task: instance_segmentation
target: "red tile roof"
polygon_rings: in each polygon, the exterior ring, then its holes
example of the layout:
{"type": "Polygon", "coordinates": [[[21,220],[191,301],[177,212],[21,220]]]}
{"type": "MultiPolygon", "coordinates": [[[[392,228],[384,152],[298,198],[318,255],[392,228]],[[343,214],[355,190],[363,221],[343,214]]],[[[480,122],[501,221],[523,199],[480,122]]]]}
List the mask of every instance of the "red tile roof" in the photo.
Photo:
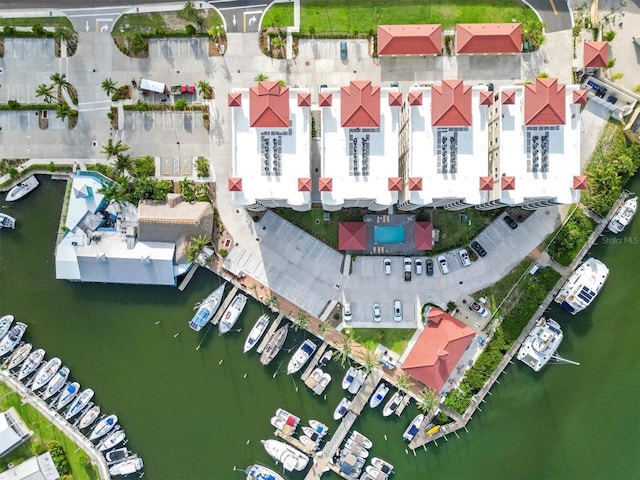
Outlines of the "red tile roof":
{"type": "Polygon", "coordinates": [[[370,81],[351,81],[348,87],[341,87],[341,123],[342,127],[380,127],[380,98],[381,92],[379,86],[373,87],[370,81]]]}
{"type": "Polygon", "coordinates": [[[573,179],[573,189],[578,190],[586,190],[588,187],[588,181],[587,176],[574,176],[573,179]]]}
{"type": "Polygon", "coordinates": [[[332,94],[330,93],[319,93],[319,101],[318,99],[319,106],[324,107],[328,107],[332,106],[332,94]]]}
{"type": "Polygon", "coordinates": [[[430,307],[426,315],[427,323],[402,365],[402,369],[411,376],[437,392],[441,392],[447,379],[455,369],[465,351],[473,339],[475,332],[450,315],[435,307],[430,307]]]}
{"type": "Polygon", "coordinates": [[[264,82],[259,82],[257,86],[250,88],[250,126],[262,128],[272,127],[281,128],[289,128],[289,91],[288,87],[281,87],[278,82],[272,81],[264,82]]]}
{"type": "Polygon", "coordinates": [[[472,116],[471,112],[472,104],[472,87],[468,85],[464,85],[462,80],[444,80],[441,85],[432,87],[432,103],[431,107],[432,121],[432,126],[444,127],[445,126],[470,126],[472,123],[472,116]]]}
{"type": "Polygon", "coordinates": [[[516,92],[513,90],[503,90],[501,94],[501,101],[503,105],[514,104],[515,104],[516,92]]]}
{"type": "Polygon", "coordinates": [[[392,106],[401,106],[402,104],[402,93],[398,92],[390,92],[389,95],[389,105],[392,106]]]}
{"type": "Polygon", "coordinates": [[[494,96],[492,91],[480,91],[480,105],[484,105],[488,106],[493,105],[494,100],[494,96]]]}
{"type": "Polygon", "coordinates": [[[389,177],[388,180],[388,190],[391,191],[400,191],[402,188],[402,178],[400,177],[389,177]]]}
{"type": "Polygon", "coordinates": [[[319,180],[319,191],[323,192],[327,192],[332,191],[332,178],[326,177],[320,177],[319,180]]]}
{"type": "Polygon", "coordinates": [[[587,91],[585,90],[574,90],[573,95],[573,103],[576,104],[584,105],[588,102],[588,98],[587,91]]]}
{"type": "Polygon", "coordinates": [[[584,42],[583,56],[584,66],[590,68],[599,68],[606,67],[608,63],[608,42],[604,41],[594,41],[590,42],[584,42]]]}
{"type": "Polygon", "coordinates": [[[242,191],[242,178],[228,178],[228,190],[231,191],[242,191]]]}
{"type": "Polygon", "coordinates": [[[481,191],[489,191],[493,190],[493,177],[489,176],[481,176],[480,179],[480,184],[479,186],[481,191]]]}
{"type": "Polygon", "coordinates": [[[501,53],[519,53],[522,49],[522,28],[520,23],[491,23],[487,24],[458,24],[456,27],[456,54],[465,54],[488,53],[492,54],[501,53]]]}
{"type": "Polygon", "coordinates": [[[378,25],[377,33],[378,49],[378,55],[439,55],[442,51],[442,29],[441,25],[378,25]]]}
{"type": "Polygon", "coordinates": [[[311,105],[311,94],[309,93],[298,93],[298,97],[297,98],[299,107],[310,107],[311,105]]]}
{"type": "Polygon", "coordinates": [[[229,93],[228,96],[228,106],[233,107],[237,107],[241,106],[242,102],[242,97],[241,93],[229,93]]]}
{"type": "Polygon", "coordinates": [[[365,250],[367,247],[367,224],[364,222],[339,222],[338,241],[338,250],[365,250]]]}
{"type": "Polygon", "coordinates": [[[409,190],[412,191],[420,191],[424,188],[422,186],[423,184],[423,178],[421,177],[410,177],[409,180],[409,190]]]}
{"type": "Polygon", "coordinates": [[[312,189],[312,181],[310,177],[299,177],[298,180],[298,191],[305,192],[310,192],[312,189]]]}
{"type": "Polygon", "coordinates": [[[529,84],[525,85],[525,100],[524,104],[525,122],[526,125],[565,125],[565,85],[560,83],[554,78],[538,78],[534,85],[529,84]]]}
{"type": "Polygon", "coordinates": [[[422,101],[422,92],[410,92],[408,95],[408,101],[411,106],[421,106],[423,102],[422,101]]]}
{"type": "Polygon", "coordinates": [[[501,190],[515,190],[515,177],[513,176],[502,176],[501,179],[501,190]]]}
{"type": "Polygon", "coordinates": [[[414,248],[418,250],[432,250],[433,246],[433,233],[432,222],[418,221],[414,223],[414,248]]]}

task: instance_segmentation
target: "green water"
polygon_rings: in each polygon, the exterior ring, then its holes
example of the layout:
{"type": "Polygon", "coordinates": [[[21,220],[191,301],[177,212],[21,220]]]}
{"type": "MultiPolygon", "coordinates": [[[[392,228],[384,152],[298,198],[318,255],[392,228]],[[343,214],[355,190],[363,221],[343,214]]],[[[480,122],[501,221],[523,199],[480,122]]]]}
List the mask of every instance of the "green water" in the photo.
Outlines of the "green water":
{"type": "MultiPolygon", "coordinates": [[[[32,343],[63,359],[79,382],[96,390],[96,400],[106,412],[116,412],[130,437],[129,447],[144,457],[147,480],[245,479],[241,473],[233,471],[256,461],[273,466],[259,441],[273,436],[269,419],[277,407],[284,407],[304,419],[318,418],[335,430],[332,412],[342,395],[340,367],[333,363],[329,371],[335,376],[325,398],[313,396],[299,379],[282,373],[289,356],[282,354],[266,369],[259,364],[257,354],[242,355],[244,336],[262,310],[258,304],[249,304],[238,325],[244,331],[219,337],[216,331],[194,333],[186,326],[194,304],[218,285],[217,277],[201,269],[184,293],[174,288],[78,284],[55,281],[53,249],[65,184],[42,179],[42,186],[27,198],[2,210],[18,218],[17,230],[0,232],[0,313],[12,313],[30,325],[26,335],[32,343]]],[[[558,353],[581,363],[579,367],[565,365],[551,366],[537,375],[520,363],[510,366],[465,431],[453,434],[422,451],[406,452],[400,436],[416,411],[408,408],[400,420],[382,418],[380,411],[366,410],[355,425],[375,442],[372,453],[396,464],[396,479],[439,478],[638,478],[640,474],[640,424],[636,410],[640,402],[640,341],[639,300],[634,279],[640,268],[640,222],[636,221],[624,235],[633,243],[597,245],[593,253],[612,269],[607,285],[592,308],[573,318],[553,307],[550,314],[562,324],[566,335],[558,353]]],[[[288,338],[285,348],[295,348],[304,336],[301,332],[288,338]]],[[[290,479],[300,480],[304,475],[286,475],[290,479]]]]}

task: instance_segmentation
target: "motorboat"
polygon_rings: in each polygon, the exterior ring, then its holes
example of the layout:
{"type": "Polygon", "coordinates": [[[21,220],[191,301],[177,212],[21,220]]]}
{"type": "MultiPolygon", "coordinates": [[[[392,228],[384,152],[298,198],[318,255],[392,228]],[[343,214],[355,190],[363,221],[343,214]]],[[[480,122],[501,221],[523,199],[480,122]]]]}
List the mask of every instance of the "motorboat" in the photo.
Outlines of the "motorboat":
{"type": "Polygon", "coordinates": [[[363,370],[357,369],[354,379],[348,389],[348,393],[355,395],[359,391],[367,377],[367,373],[363,370]]]}
{"type": "Polygon", "coordinates": [[[35,371],[44,359],[45,353],[45,349],[36,349],[35,351],[31,352],[27,358],[22,364],[18,373],[17,378],[18,380],[22,380],[35,371]]]}
{"type": "Polygon", "coordinates": [[[94,391],[90,388],[87,388],[80,393],[74,400],[70,405],[65,415],[65,419],[69,420],[70,419],[81,412],[87,406],[94,395],[94,391]]]}
{"type": "Polygon", "coordinates": [[[42,399],[46,400],[51,397],[62,389],[64,385],[67,381],[70,373],[70,369],[64,365],[63,367],[59,369],[49,381],[42,395],[42,399]]]}
{"type": "Polygon", "coordinates": [[[636,214],[638,202],[637,196],[626,200],[614,215],[608,225],[608,230],[614,233],[620,233],[626,228],[636,214]]]}
{"type": "Polygon", "coordinates": [[[325,367],[332,358],[333,354],[333,350],[329,349],[328,350],[324,352],[324,353],[318,362],[319,367],[325,367]]]}
{"type": "Polygon", "coordinates": [[[247,296],[239,292],[234,298],[223,314],[219,324],[219,334],[222,335],[231,330],[236,323],[247,303],[247,296]]]}
{"type": "Polygon", "coordinates": [[[376,478],[372,476],[368,473],[366,472],[367,471],[363,472],[359,478],[359,480],[376,480],[376,478]]]}
{"type": "Polygon", "coordinates": [[[58,371],[61,367],[62,363],[61,359],[57,357],[53,357],[42,366],[38,371],[35,376],[30,388],[34,392],[45,386],[58,371]]]}
{"type": "Polygon", "coordinates": [[[361,458],[367,458],[369,455],[369,451],[358,443],[351,439],[347,439],[344,445],[344,449],[352,453],[361,458]]]}
{"type": "Polygon", "coordinates": [[[9,331],[0,341],[0,357],[5,355],[12,351],[18,344],[21,340],[27,328],[27,325],[21,322],[17,322],[9,331]]]}
{"type": "Polygon", "coordinates": [[[403,434],[403,439],[408,442],[411,442],[419,432],[420,427],[424,421],[424,414],[418,414],[412,421],[407,428],[403,434]]]}
{"type": "Polygon", "coordinates": [[[244,344],[243,352],[246,353],[252,349],[260,340],[269,325],[270,319],[267,314],[262,314],[258,319],[252,328],[247,337],[244,344]]]}
{"type": "Polygon", "coordinates": [[[304,426],[302,427],[303,435],[307,437],[311,440],[317,445],[321,441],[323,437],[317,433],[314,429],[308,426],[304,426]]]}
{"type": "Polygon", "coordinates": [[[326,389],[332,378],[330,374],[326,372],[323,372],[321,377],[317,384],[312,388],[313,393],[317,395],[321,395],[326,389]]]}
{"type": "Polygon", "coordinates": [[[272,426],[287,435],[292,435],[295,431],[300,421],[300,418],[283,409],[279,408],[276,412],[275,416],[271,418],[271,422],[272,426]]]}
{"type": "Polygon", "coordinates": [[[80,389],[80,384],[77,382],[72,382],[65,387],[57,399],[56,406],[56,410],[61,410],[73,400],[78,393],[80,389]]]}
{"type": "Polygon", "coordinates": [[[288,324],[286,324],[279,328],[271,337],[268,341],[261,355],[260,359],[260,363],[265,366],[269,364],[277,355],[283,346],[287,336],[288,332],[288,324]]]}
{"type": "Polygon", "coordinates": [[[105,417],[98,422],[91,432],[89,436],[89,440],[93,441],[105,435],[111,431],[115,426],[118,420],[118,418],[114,413],[105,417]]]}
{"type": "Polygon", "coordinates": [[[367,466],[365,471],[375,480],[386,480],[388,479],[388,475],[387,475],[372,465],[368,465],[370,466],[367,466]]]}
{"type": "Polygon", "coordinates": [[[537,372],[553,357],[563,339],[563,333],[559,324],[554,319],[542,317],[537,323],[523,342],[517,354],[517,358],[537,372]]]}
{"type": "Polygon", "coordinates": [[[111,464],[119,462],[130,456],[132,452],[130,452],[125,446],[120,448],[111,450],[105,453],[105,459],[107,462],[107,464],[111,464]]]}
{"type": "Polygon", "coordinates": [[[132,455],[124,460],[114,464],[109,467],[109,474],[114,476],[121,475],[128,475],[139,471],[144,467],[143,462],[141,458],[136,455],[132,455]]]}
{"type": "Polygon", "coordinates": [[[97,446],[98,451],[107,451],[115,447],[124,442],[126,438],[126,434],[124,430],[118,428],[118,429],[114,431],[105,437],[103,439],[97,446]]]}
{"type": "Polygon", "coordinates": [[[383,400],[389,391],[389,387],[385,383],[381,383],[376,390],[372,396],[369,402],[370,408],[376,408],[383,400]]]}
{"type": "Polygon", "coordinates": [[[347,453],[341,457],[339,461],[339,469],[341,474],[347,478],[356,478],[361,474],[362,468],[366,462],[365,460],[351,453],[347,453]]]}
{"type": "Polygon", "coordinates": [[[441,425],[434,425],[430,424],[427,428],[427,435],[432,435],[436,433],[441,429],[441,425]]]}
{"type": "Polygon", "coordinates": [[[283,442],[272,439],[267,440],[263,440],[262,443],[267,453],[277,462],[281,463],[283,468],[288,471],[303,471],[307,466],[309,459],[307,456],[295,448],[283,442]]]}
{"type": "Polygon", "coordinates": [[[388,476],[389,475],[393,472],[393,465],[378,457],[372,457],[371,462],[372,465],[381,472],[388,476]]]}
{"type": "Polygon", "coordinates": [[[579,267],[574,272],[560,290],[558,294],[555,298],[556,303],[573,315],[587,308],[593,301],[604,285],[609,273],[609,269],[601,262],[594,258],[589,258],[579,267]]]}
{"type": "Polygon", "coordinates": [[[0,339],[2,339],[7,333],[11,327],[12,324],[14,320],[14,316],[10,314],[8,315],[2,316],[0,319],[0,339]]]}
{"type": "Polygon", "coordinates": [[[314,434],[312,438],[306,435],[301,435],[299,438],[300,442],[310,451],[315,451],[318,449],[319,445],[320,437],[316,434],[314,434]]]}
{"type": "Polygon", "coordinates": [[[78,422],[77,427],[80,429],[84,429],[93,424],[100,414],[101,410],[100,406],[94,405],[87,409],[78,422]]]}
{"type": "Polygon", "coordinates": [[[16,349],[11,356],[7,364],[7,369],[11,370],[19,365],[28,357],[31,352],[32,348],[32,343],[24,343],[16,349]]]}
{"type": "Polygon", "coordinates": [[[324,424],[316,420],[312,419],[308,422],[311,428],[319,435],[323,437],[329,432],[329,428],[324,424]]]}
{"type": "Polygon", "coordinates": [[[324,373],[322,369],[318,367],[313,370],[310,375],[305,381],[305,385],[310,389],[314,389],[319,382],[322,377],[323,373],[324,373]]]}
{"type": "Polygon", "coordinates": [[[300,370],[304,366],[315,351],[317,347],[315,343],[308,339],[306,339],[295,352],[289,362],[287,368],[287,374],[292,374],[300,370]]]}
{"type": "Polygon", "coordinates": [[[335,421],[342,419],[349,409],[351,404],[351,401],[345,397],[340,401],[335,410],[334,413],[333,417],[335,421]]]}
{"type": "Polygon", "coordinates": [[[396,412],[397,409],[403,400],[404,398],[404,394],[397,390],[394,394],[385,405],[383,409],[383,416],[387,417],[396,412]]]}
{"type": "Polygon", "coordinates": [[[220,306],[226,283],[223,283],[198,304],[193,308],[199,308],[189,323],[189,327],[195,331],[199,331],[210,321],[217,311],[220,306]]]}
{"type": "Polygon", "coordinates": [[[0,213],[0,229],[2,228],[15,229],[15,226],[16,222],[15,218],[9,215],[4,213],[0,213]]]}
{"type": "Polygon", "coordinates": [[[358,370],[355,366],[350,366],[345,375],[342,381],[342,387],[344,390],[348,390],[354,380],[358,370]]]}
{"type": "Polygon", "coordinates": [[[255,464],[248,467],[245,471],[247,475],[246,480],[285,480],[284,477],[272,470],[264,466],[257,464],[255,464]]]}
{"type": "Polygon", "coordinates": [[[349,438],[353,440],[365,448],[368,449],[372,448],[373,444],[371,440],[358,431],[354,430],[350,436],[349,438]]]}
{"type": "Polygon", "coordinates": [[[16,201],[22,198],[39,186],[39,182],[35,176],[30,176],[15,186],[8,192],[6,196],[5,201],[9,202],[16,201]]]}

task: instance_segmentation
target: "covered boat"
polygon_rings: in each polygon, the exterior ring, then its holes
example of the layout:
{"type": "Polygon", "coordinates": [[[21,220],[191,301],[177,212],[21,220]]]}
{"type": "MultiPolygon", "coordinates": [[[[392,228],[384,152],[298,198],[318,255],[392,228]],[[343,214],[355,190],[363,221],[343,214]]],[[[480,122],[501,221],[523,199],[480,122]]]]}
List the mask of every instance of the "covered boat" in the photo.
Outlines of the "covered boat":
{"type": "Polygon", "coordinates": [[[31,352],[32,348],[32,343],[24,343],[16,349],[10,358],[7,364],[7,369],[11,370],[19,365],[28,357],[31,352]]]}
{"type": "Polygon", "coordinates": [[[245,471],[247,475],[246,480],[285,480],[283,477],[274,471],[264,466],[257,464],[255,464],[248,467],[245,471]]]}
{"type": "Polygon", "coordinates": [[[53,357],[40,368],[36,374],[33,381],[31,385],[31,390],[35,392],[46,385],[60,368],[62,363],[61,359],[57,357],[53,357]]]}
{"type": "Polygon", "coordinates": [[[275,357],[281,349],[286,339],[288,332],[288,324],[285,324],[276,331],[268,341],[261,355],[260,360],[261,365],[268,365],[275,357]]]}
{"type": "Polygon", "coordinates": [[[57,398],[56,407],[57,410],[61,410],[73,400],[78,393],[80,389],[80,384],[77,382],[72,382],[63,389],[59,397],[57,398]]]}
{"type": "Polygon", "coordinates": [[[383,409],[383,416],[387,417],[396,412],[397,409],[403,400],[405,396],[400,391],[396,391],[394,394],[385,405],[383,409]]]}
{"type": "Polygon", "coordinates": [[[309,457],[304,454],[295,448],[286,443],[276,440],[270,439],[262,442],[266,452],[277,462],[281,463],[283,468],[288,471],[301,471],[305,469],[309,461],[309,457]]]}
{"type": "Polygon", "coordinates": [[[0,213],[0,228],[15,229],[16,220],[12,217],[9,215],[4,213],[0,213]]]}
{"type": "Polygon", "coordinates": [[[126,459],[114,464],[109,467],[109,474],[114,476],[123,475],[128,475],[142,470],[143,466],[143,462],[141,458],[136,455],[131,456],[126,458],[126,459]]]}
{"type": "Polygon", "coordinates": [[[21,340],[27,328],[27,325],[21,322],[17,322],[9,331],[0,341],[0,356],[4,356],[13,350],[18,344],[21,340]]]}
{"type": "Polygon", "coordinates": [[[247,337],[244,344],[243,352],[246,353],[252,349],[258,343],[265,331],[266,331],[270,321],[268,314],[262,314],[258,319],[252,328],[247,337]]]}
{"type": "Polygon", "coordinates": [[[43,393],[42,398],[46,400],[51,397],[62,389],[68,378],[70,373],[70,369],[65,366],[58,370],[55,374],[49,381],[43,393]]]}
{"type": "Polygon", "coordinates": [[[626,200],[612,218],[608,225],[609,232],[617,233],[622,232],[628,225],[636,214],[638,201],[637,197],[626,200]]]}
{"type": "Polygon", "coordinates": [[[292,374],[300,370],[306,363],[313,354],[317,347],[315,343],[308,339],[306,339],[295,352],[289,362],[287,368],[287,374],[292,374]]]}
{"type": "Polygon", "coordinates": [[[27,358],[22,364],[18,373],[17,378],[18,380],[22,380],[35,371],[44,359],[45,353],[45,349],[36,349],[35,351],[31,352],[27,358]]]}
{"type": "Polygon", "coordinates": [[[22,198],[39,186],[39,182],[35,176],[30,176],[12,188],[8,193],[4,201],[10,202],[18,200],[22,198]]]}
{"type": "Polygon", "coordinates": [[[292,435],[295,431],[300,421],[300,418],[281,408],[278,408],[276,412],[275,416],[271,418],[271,423],[276,429],[280,430],[287,435],[292,435]]]}
{"type": "Polygon", "coordinates": [[[105,435],[111,431],[115,426],[119,418],[114,414],[112,414],[105,417],[101,420],[96,425],[91,432],[89,436],[89,440],[93,441],[105,435]]]}
{"type": "Polygon", "coordinates": [[[563,308],[573,315],[585,309],[591,304],[606,282],[610,270],[601,262],[594,258],[589,258],[579,267],[574,272],[560,290],[554,300],[563,308]]]}
{"type": "Polygon", "coordinates": [[[407,428],[403,434],[403,439],[408,442],[411,442],[419,432],[419,429],[423,422],[425,417],[424,414],[418,414],[412,421],[407,428]]]}
{"type": "Polygon", "coordinates": [[[389,387],[385,383],[381,383],[376,390],[370,399],[369,404],[371,408],[376,408],[383,400],[389,391],[389,387]]]}
{"type": "Polygon", "coordinates": [[[524,340],[517,354],[517,358],[535,371],[539,371],[554,355],[563,339],[563,333],[561,327],[554,319],[542,317],[524,340]]]}
{"type": "Polygon", "coordinates": [[[189,323],[189,327],[195,331],[199,331],[210,321],[217,311],[220,305],[225,287],[225,283],[223,283],[196,306],[198,310],[189,323]]]}
{"type": "Polygon", "coordinates": [[[234,326],[239,318],[247,303],[247,296],[239,292],[234,298],[223,314],[219,324],[219,334],[221,335],[230,331],[234,326]]]}

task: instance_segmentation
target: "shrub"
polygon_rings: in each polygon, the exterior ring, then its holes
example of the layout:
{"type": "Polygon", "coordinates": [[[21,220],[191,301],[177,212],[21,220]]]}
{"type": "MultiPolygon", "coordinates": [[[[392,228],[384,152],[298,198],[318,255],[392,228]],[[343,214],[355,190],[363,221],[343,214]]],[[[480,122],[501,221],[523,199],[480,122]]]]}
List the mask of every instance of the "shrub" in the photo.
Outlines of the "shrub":
{"type": "Polygon", "coordinates": [[[609,42],[611,42],[616,36],[616,32],[612,30],[609,30],[603,34],[603,40],[609,42]]]}
{"type": "Polygon", "coordinates": [[[155,174],[155,160],[153,156],[146,156],[134,159],[132,171],[132,175],[139,178],[144,177],[153,177],[155,174]]]}
{"type": "Polygon", "coordinates": [[[32,27],[32,31],[35,35],[39,35],[41,36],[45,34],[45,30],[41,23],[35,23],[32,27]]]}
{"type": "Polygon", "coordinates": [[[228,254],[228,250],[227,249],[221,248],[219,251],[219,253],[222,258],[226,258],[228,254]]]}
{"type": "Polygon", "coordinates": [[[70,466],[67,457],[66,453],[60,443],[56,441],[51,441],[47,443],[47,448],[49,449],[51,456],[58,471],[62,475],[66,475],[71,473],[70,466]]]}
{"type": "Polygon", "coordinates": [[[187,35],[194,35],[197,33],[197,29],[192,25],[191,24],[187,24],[185,27],[185,31],[187,35]]]}
{"type": "Polygon", "coordinates": [[[184,99],[180,98],[175,103],[175,108],[178,110],[182,111],[186,108],[187,104],[187,103],[184,99]]]}
{"type": "Polygon", "coordinates": [[[20,108],[20,104],[17,100],[13,99],[12,99],[8,101],[8,106],[12,109],[16,109],[20,108]]]}
{"type": "Polygon", "coordinates": [[[202,116],[203,120],[209,120],[210,116],[209,118],[209,114],[205,113],[204,112],[202,116]]]}
{"type": "Polygon", "coordinates": [[[621,72],[618,72],[612,75],[612,81],[616,81],[621,80],[624,76],[625,75],[621,72]]]}
{"type": "Polygon", "coordinates": [[[196,162],[197,176],[200,177],[209,177],[210,175],[210,169],[209,160],[204,157],[200,156],[196,158],[196,162]]]}

